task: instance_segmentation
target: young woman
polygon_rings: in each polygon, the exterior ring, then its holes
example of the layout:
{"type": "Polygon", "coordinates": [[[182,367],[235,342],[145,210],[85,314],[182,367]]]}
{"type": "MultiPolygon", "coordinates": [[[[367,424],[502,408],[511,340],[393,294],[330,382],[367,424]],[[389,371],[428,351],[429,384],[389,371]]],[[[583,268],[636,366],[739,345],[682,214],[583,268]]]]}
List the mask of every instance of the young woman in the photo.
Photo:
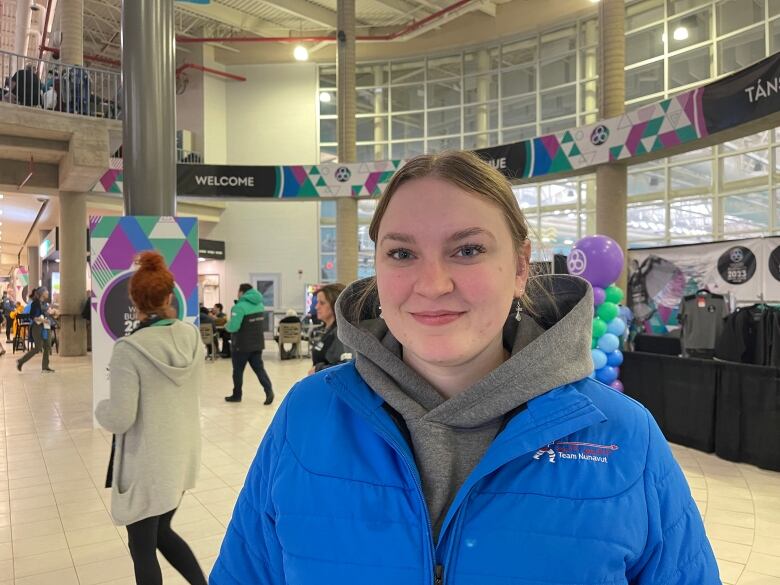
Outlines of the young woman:
{"type": "Polygon", "coordinates": [[[313,364],[309,374],[322,370],[342,362],[342,355],[350,352],[338,338],[337,319],[335,309],[336,301],[345,288],[344,284],[336,283],[326,285],[319,289],[316,296],[317,300],[316,308],[317,318],[324,323],[325,329],[319,340],[311,349],[313,364]]]}
{"type": "Polygon", "coordinates": [[[587,282],[567,275],[529,279],[528,227],[505,177],[471,153],[453,152],[413,158],[393,177],[379,203],[369,231],[376,246],[376,279],[352,284],[337,301],[340,337],[354,350],[357,360],[306,378],[293,389],[278,412],[251,467],[211,577],[211,585],[282,584],[549,585],[719,585],[717,565],[686,482],[654,420],[641,405],[588,377],[593,368],[590,352],[593,293],[587,282]]]}
{"type": "Polygon", "coordinates": [[[30,325],[30,333],[33,340],[33,348],[28,351],[24,356],[17,360],[16,364],[17,370],[21,372],[23,365],[38,353],[42,353],[42,373],[52,373],[55,371],[49,367],[49,359],[51,352],[51,322],[47,313],[47,303],[49,296],[47,287],[39,287],[33,291],[29,314],[31,320],[30,325]]]}
{"type": "Polygon", "coordinates": [[[158,252],[143,252],[137,260],[138,269],[130,279],[129,294],[137,310],[140,326],[129,336],[118,340],[114,346],[110,364],[110,397],[97,405],[95,415],[100,424],[115,435],[110,474],[112,491],[111,512],[116,525],[126,525],[137,585],[162,585],[162,575],[156,553],[157,549],[190,584],[206,585],[206,579],[190,548],[171,528],[171,522],[185,491],[194,487],[200,463],[201,445],[199,398],[204,367],[204,349],[197,329],[176,319],[171,304],[175,280],[158,252]]]}

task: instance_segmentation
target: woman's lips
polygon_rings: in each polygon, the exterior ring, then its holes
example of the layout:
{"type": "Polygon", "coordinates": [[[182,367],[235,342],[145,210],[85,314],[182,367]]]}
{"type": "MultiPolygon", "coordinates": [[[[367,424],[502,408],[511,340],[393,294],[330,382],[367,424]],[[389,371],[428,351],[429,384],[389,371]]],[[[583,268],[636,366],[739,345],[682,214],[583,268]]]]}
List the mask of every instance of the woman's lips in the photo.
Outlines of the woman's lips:
{"type": "Polygon", "coordinates": [[[463,312],[436,311],[434,312],[423,312],[411,313],[412,317],[418,322],[424,325],[433,326],[439,326],[446,325],[455,321],[463,315],[463,312]]]}

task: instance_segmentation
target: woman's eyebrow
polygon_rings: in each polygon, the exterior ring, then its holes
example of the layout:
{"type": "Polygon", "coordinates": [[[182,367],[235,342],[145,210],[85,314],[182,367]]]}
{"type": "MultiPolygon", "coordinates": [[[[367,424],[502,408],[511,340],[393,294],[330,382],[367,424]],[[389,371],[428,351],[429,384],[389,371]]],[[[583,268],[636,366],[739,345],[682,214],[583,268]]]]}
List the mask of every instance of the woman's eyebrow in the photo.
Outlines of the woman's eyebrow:
{"type": "Polygon", "coordinates": [[[486,236],[495,241],[495,237],[489,230],[476,226],[457,231],[448,238],[449,241],[454,242],[476,236],[486,236]]]}
{"type": "Polygon", "coordinates": [[[415,244],[415,239],[412,235],[400,233],[388,233],[381,239],[380,244],[387,240],[391,240],[403,243],[410,244],[415,244]]]}

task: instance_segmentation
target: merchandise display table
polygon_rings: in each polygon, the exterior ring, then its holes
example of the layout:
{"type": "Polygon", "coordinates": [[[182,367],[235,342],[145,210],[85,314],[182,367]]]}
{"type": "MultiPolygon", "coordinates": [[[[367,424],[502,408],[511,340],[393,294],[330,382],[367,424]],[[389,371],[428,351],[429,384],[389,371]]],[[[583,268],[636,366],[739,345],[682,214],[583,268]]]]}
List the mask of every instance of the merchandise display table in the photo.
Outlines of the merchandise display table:
{"type": "Polygon", "coordinates": [[[765,469],[780,471],[780,369],[709,360],[693,359],[639,352],[626,352],[621,374],[626,394],[646,406],[652,414],[669,441],[707,452],[713,452],[725,460],[749,463],[765,469]]]}

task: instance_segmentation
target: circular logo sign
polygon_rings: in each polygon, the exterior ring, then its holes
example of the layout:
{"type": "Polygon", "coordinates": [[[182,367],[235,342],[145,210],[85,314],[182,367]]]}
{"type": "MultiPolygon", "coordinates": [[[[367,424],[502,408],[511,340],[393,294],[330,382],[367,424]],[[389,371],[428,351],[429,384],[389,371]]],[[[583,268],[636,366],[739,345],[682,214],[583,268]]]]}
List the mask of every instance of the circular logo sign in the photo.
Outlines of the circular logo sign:
{"type": "MultiPolygon", "coordinates": [[[[116,340],[132,333],[138,324],[137,312],[129,296],[129,283],[134,271],[129,271],[120,275],[110,283],[101,296],[100,305],[98,309],[103,327],[112,339],[116,340]]],[[[183,318],[183,307],[182,296],[179,287],[175,285],[172,306],[179,318],[183,318]]]]}
{"type": "Polygon", "coordinates": [[[578,249],[573,249],[568,256],[567,261],[567,267],[570,274],[578,276],[584,273],[587,268],[587,257],[583,251],[578,249]]]}
{"type": "Polygon", "coordinates": [[[336,169],[336,170],[334,175],[337,181],[341,182],[345,182],[349,180],[351,176],[351,172],[349,168],[345,167],[340,167],[336,169]]]}
{"type": "Polygon", "coordinates": [[[756,260],[755,256],[751,250],[743,246],[735,246],[726,251],[718,260],[718,271],[722,278],[728,283],[738,285],[748,282],[754,275],[756,271],[756,260]]]}
{"type": "Polygon", "coordinates": [[[771,252],[769,259],[769,270],[772,275],[776,280],[780,281],[780,245],[771,252]]]}
{"type": "Polygon", "coordinates": [[[597,146],[601,145],[605,143],[609,137],[610,131],[605,125],[599,125],[592,131],[590,139],[592,144],[597,146]]]}

